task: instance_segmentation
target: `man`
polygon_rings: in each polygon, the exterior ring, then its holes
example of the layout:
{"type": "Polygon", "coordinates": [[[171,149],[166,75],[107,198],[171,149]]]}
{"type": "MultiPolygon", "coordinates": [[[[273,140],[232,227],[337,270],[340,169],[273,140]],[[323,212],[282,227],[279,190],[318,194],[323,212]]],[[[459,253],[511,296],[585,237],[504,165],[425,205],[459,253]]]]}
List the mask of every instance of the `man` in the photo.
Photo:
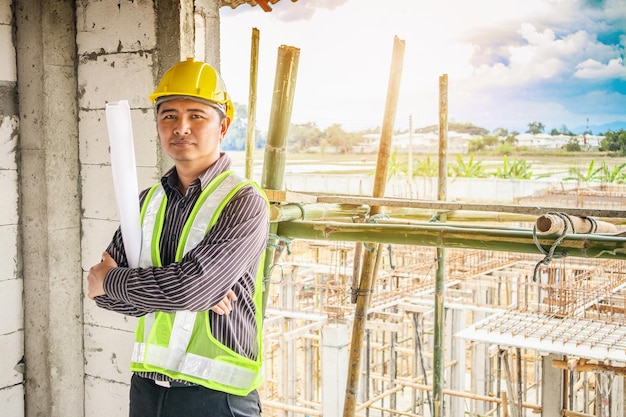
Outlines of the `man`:
{"type": "Polygon", "coordinates": [[[174,165],[155,186],[141,193],[142,246],[138,268],[129,268],[119,228],[100,261],[90,269],[88,276],[88,296],[100,307],[139,318],[131,362],[130,417],[261,416],[260,397],[256,390],[261,382],[261,272],[269,227],[267,199],[254,183],[240,178],[229,171],[231,159],[219,149],[233,117],[233,105],[220,74],[209,65],[190,58],[169,68],[150,98],[156,105],[158,134],[162,148],[174,161],[174,165]]]}

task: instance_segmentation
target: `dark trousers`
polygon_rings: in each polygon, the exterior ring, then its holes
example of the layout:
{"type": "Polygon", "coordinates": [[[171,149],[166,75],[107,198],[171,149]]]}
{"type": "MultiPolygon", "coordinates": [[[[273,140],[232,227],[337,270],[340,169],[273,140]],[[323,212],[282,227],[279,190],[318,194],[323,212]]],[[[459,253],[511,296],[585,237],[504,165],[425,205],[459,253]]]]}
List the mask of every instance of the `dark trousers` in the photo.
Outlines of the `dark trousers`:
{"type": "Polygon", "coordinates": [[[261,417],[260,399],[257,390],[252,391],[248,396],[237,396],[199,386],[188,386],[182,387],[176,386],[168,388],[158,385],[152,380],[133,375],[131,380],[130,397],[130,417],[261,417]]]}

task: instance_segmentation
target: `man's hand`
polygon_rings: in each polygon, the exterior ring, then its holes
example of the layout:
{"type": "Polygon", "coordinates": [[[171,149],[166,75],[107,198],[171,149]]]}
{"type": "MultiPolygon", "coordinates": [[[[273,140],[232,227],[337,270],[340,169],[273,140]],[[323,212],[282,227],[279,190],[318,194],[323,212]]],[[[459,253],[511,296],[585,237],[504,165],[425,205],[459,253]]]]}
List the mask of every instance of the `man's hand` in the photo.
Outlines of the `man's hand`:
{"type": "Polygon", "coordinates": [[[219,315],[228,315],[232,310],[231,301],[236,301],[237,299],[236,295],[233,290],[229,290],[223,300],[219,302],[216,306],[212,307],[211,310],[215,313],[219,315]]]}
{"type": "Polygon", "coordinates": [[[101,262],[91,267],[87,276],[88,284],[88,296],[92,301],[96,296],[106,295],[103,285],[105,277],[109,270],[117,266],[117,264],[113,258],[105,251],[103,253],[101,262]]]}

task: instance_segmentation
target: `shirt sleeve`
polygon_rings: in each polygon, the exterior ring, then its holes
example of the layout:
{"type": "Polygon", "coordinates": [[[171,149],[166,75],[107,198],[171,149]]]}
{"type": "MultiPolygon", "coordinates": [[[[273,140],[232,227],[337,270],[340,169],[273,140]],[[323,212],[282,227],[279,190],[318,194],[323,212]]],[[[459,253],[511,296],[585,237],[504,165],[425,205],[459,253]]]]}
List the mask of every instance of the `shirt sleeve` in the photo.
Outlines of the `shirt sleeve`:
{"type": "Polygon", "coordinates": [[[162,267],[136,268],[119,267],[111,269],[106,276],[104,288],[113,307],[116,301],[121,306],[132,306],[138,311],[177,311],[181,310],[200,311],[208,310],[222,300],[229,289],[234,289],[238,296],[249,291],[256,278],[256,272],[261,254],[267,243],[269,223],[267,202],[257,189],[249,185],[240,190],[226,206],[214,226],[201,242],[184,256],[181,262],[175,262],[162,267]]]}
{"type": "MultiPolygon", "coordinates": [[[[126,315],[138,317],[146,314],[150,311],[143,309],[139,309],[134,305],[111,298],[107,295],[95,297],[96,306],[102,308],[126,315]]],[[[120,228],[118,227],[109,245],[106,250],[120,267],[128,266],[127,258],[126,257],[120,228]]]]}

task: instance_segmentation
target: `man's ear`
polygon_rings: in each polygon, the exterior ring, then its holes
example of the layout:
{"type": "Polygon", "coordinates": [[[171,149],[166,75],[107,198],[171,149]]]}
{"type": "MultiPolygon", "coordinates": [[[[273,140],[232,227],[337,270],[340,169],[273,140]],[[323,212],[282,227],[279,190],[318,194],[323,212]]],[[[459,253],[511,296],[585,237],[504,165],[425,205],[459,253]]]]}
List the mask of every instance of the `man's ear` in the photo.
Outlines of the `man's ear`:
{"type": "Polygon", "coordinates": [[[223,140],[228,130],[231,123],[231,121],[230,117],[226,116],[222,119],[221,124],[221,140],[223,140]]]}

